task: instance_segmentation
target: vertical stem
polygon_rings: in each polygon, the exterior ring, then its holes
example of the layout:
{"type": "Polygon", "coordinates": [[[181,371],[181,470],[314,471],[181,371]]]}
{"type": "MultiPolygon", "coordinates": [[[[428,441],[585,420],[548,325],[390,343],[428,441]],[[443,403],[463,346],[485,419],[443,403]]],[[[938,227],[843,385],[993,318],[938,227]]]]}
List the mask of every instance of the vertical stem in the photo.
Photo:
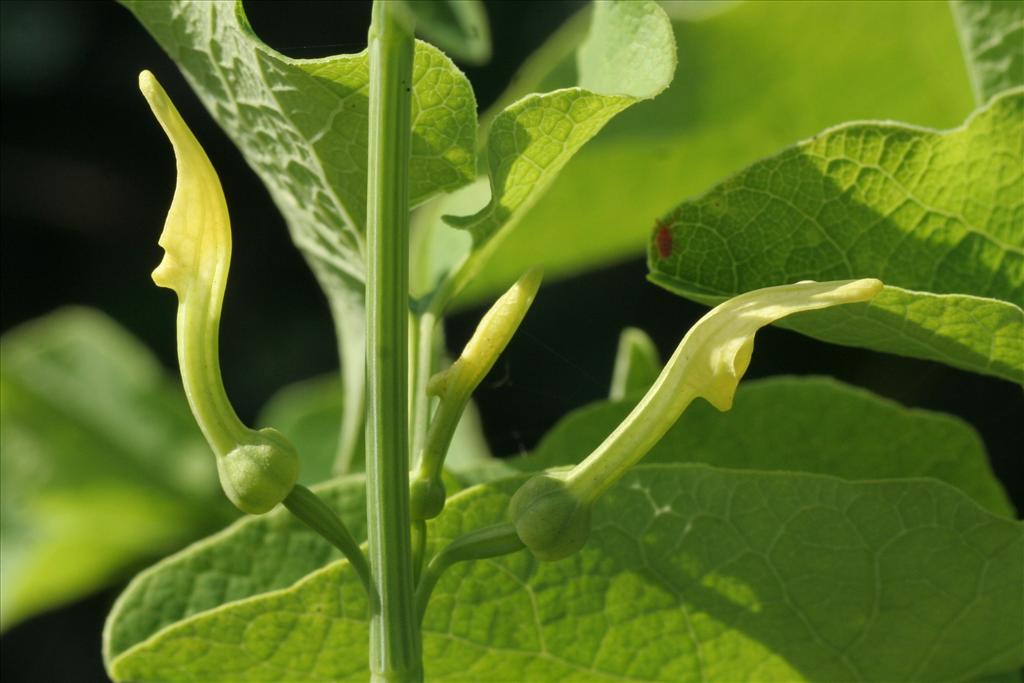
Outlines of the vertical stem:
{"type": "Polygon", "coordinates": [[[411,27],[405,25],[391,2],[376,0],[369,35],[369,136],[367,230],[367,404],[366,451],[369,561],[380,604],[370,621],[370,671],[374,681],[400,682],[422,680],[421,644],[415,605],[409,510],[408,397],[409,237],[408,172],[411,141],[411,88],[414,42],[411,27]]]}
{"type": "Polygon", "coordinates": [[[425,312],[414,317],[411,333],[411,357],[413,361],[412,378],[411,452],[413,458],[418,458],[423,447],[430,416],[431,397],[426,394],[426,386],[433,373],[433,366],[436,317],[431,312],[425,312]]]}

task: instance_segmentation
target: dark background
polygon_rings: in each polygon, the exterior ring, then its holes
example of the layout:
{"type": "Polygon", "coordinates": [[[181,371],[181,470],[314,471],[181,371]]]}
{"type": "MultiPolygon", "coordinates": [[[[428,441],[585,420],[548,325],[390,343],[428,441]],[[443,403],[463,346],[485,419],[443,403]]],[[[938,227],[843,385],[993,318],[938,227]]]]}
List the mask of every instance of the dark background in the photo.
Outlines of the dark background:
{"type": "MultiPolygon", "coordinates": [[[[136,88],[137,73],[145,67],[154,71],[205,148],[220,175],[231,210],[235,235],[231,282],[224,307],[223,337],[247,339],[224,364],[225,382],[243,418],[251,418],[272,392],[288,383],[337,368],[332,326],[324,299],[261,184],[189,90],[173,64],[126,11],[113,3],[0,1],[0,34],[2,79],[0,321],[3,330],[71,303],[101,308],[135,334],[174,372],[174,295],[153,285],[149,274],[162,255],[156,243],[174,187],[174,157],[136,88]],[[270,334],[252,334],[269,320],[275,321],[270,334]]],[[[606,395],[619,331],[629,324],[648,330],[666,357],[704,310],[646,282],[642,258],[545,286],[515,340],[476,395],[489,441],[496,454],[513,454],[529,448],[565,412],[606,395]]],[[[1024,508],[1018,449],[1024,399],[1018,386],[931,363],[824,344],[772,327],[761,332],[748,378],[784,373],[832,375],[909,405],[957,414],[978,429],[1018,509],[1024,508]]],[[[99,649],[102,622],[120,586],[71,606],[24,622],[3,636],[0,676],[4,681],[105,681],[99,649]]],[[[248,2],[245,6],[254,29],[268,44],[293,57],[317,57],[364,48],[370,2],[248,2]]],[[[465,68],[483,109],[500,93],[521,61],[582,3],[487,1],[497,57],[482,68],[465,68]]],[[[447,321],[448,346],[456,352],[472,332],[482,309],[460,312],[447,321]]]]}

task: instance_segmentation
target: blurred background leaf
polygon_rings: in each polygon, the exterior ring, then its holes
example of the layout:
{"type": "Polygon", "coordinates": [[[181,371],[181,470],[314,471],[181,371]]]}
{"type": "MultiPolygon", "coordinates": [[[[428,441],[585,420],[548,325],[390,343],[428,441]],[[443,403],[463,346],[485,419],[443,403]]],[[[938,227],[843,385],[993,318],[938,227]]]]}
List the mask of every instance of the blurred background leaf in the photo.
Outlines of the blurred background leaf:
{"type": "MultiPolygon", "coordinates": [[[[344,398],[341,382],[335,373],[309,379],[285,387],[273,395],[260,412],[256,422],[259,428],[273,427],[288,437],[295,446],[301,457],[300,483],[308,486],[330,478],[338,446],[344,398]]],[[[362,443],[357,444],[358,462],[362,462],[362,443]]]]}
{"type": "Polygon", "coordinates": [[[478,0],[410,0],[402,3],[406,11],[414,17],[416,33],[457,61],[465,61],[472,64],[480,64],[485,62],[491,57],[492,49],[489,26],[483,3],[478,0]]]}
{"type": "Polygon", "coordinates": [[[130,571],[235,517],[222,500],[211,455],[191,417],[180,389],[170,382],[153,355],[112,320],[90,309],[65,309],[6,333],[0,343],[0,391],[2,494],[2,600],[0,612],[4,629],[32,614],[81,597],[128,575],[130,571]]]}
{"type": "Polygon", "coordinates": [[[992,96],[1004,90],[1024,85],[1024,4],[1018,0],[949,0],[967,64],[972,87],[978,104],[983,104],[992,96]]]}

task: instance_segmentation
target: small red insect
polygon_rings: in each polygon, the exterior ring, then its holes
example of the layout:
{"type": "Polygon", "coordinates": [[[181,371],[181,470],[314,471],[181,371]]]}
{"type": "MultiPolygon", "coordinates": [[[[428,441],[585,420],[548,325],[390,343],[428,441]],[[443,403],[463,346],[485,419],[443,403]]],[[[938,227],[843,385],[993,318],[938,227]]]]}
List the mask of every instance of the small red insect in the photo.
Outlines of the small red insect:
{"type": "Polygon", "coordinates": [[[672,253],[673,243],[673,236],[666,224],[658,220],[657,223],[657,228],[655,236],[655,244],[661,259],[666,259],[670,257],[672,253]]]}

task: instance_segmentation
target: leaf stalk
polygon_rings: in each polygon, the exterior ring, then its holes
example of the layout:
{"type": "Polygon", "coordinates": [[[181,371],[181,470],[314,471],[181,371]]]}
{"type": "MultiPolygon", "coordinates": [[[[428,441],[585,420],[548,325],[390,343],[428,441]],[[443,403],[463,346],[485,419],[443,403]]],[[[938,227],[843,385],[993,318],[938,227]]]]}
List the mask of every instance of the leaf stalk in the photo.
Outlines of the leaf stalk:
{"type": "Polygon", "coordinates": [[[282,503],[293,515],[337,548],[346,558],[354,568],[367,591],[370,603],[374,605],[378,602],[366,558],[358,543],[336,513],[315,493],[301,484],[296,484],[285,498],[282,503]]]}
{"type": "Polygon", "coordinates": [[[454,564],[459,562],[503,556],[523,549],[524,545],[518,536],[514,525],[510,523],[503,523],[475,530],[460,537],[450,543],[433,558],[420,579],[416,594],[418,624],[422,621],[432,592],[443,573],[454,564]]]}

